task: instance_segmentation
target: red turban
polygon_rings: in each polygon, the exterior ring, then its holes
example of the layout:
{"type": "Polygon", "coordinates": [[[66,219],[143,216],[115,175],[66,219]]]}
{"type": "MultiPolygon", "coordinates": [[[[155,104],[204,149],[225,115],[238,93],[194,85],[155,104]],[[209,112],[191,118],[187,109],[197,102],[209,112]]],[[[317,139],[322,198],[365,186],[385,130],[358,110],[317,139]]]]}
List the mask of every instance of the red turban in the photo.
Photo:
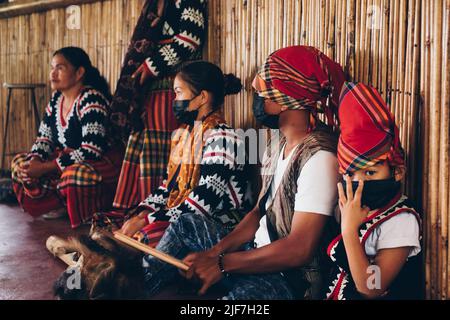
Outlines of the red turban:
{"type": "Polygon", "coordinates": [[[269,99],[274,102],[292,109],[308,109],[315,115],[319,112],[324,112],[330,125],[334,125],[334,115],[337,115],[337,110],[339,94],[345,79],[344,73],[341,66],[330,59],[316,48],[307,46],[291,46],[274,52],[268,58],[256,76],[253,82],[253,87],[261,97],[269,99]],[[330,98],[330,104],[327,106],[327,98],[330,98]],[[318,107],[317,102],[321,102],[321,108],[318,107]]]}
{"type": "Polygon", "coordinates": [[[399,140],[399,133],[393,117],[386,104],[375,88],[359,83],[354,83],[346,82],[343,87],[340,97],[339,116],[341,131],[338,144],[338,156],[339,168],[341,173],[347,173],[352,172],[370,167],[383,160],[388,160],[391,166],[400,166],[404,165],[404,153],[399,140]]]}

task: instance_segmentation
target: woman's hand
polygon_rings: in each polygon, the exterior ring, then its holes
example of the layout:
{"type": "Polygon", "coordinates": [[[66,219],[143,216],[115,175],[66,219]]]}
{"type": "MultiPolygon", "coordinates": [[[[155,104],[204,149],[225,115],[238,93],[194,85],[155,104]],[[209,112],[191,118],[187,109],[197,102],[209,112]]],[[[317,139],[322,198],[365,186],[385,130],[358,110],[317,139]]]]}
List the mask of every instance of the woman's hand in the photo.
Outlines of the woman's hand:
{"type": "Polygon", "coordinates": [[[186,273],[181,273],[184,277],[190,280],[194,279],[198,279],[202,282],[202,287],[200,288],[199,293],[201,295],[205,294],[210,287],[216,283],[221,280],[222,276],[223,276],[218,266],[218,255],[211,250],[193,253],[188,254],[182,261],[190,267],[186,273]]]}
{"type": "Polygon", "coordinates": [[[370,210],[368,207],[361,207],[361,201],[362,193],[364,185],[364,181],[360,180],[358,187],[354,195],[353,192],[352,185],[350,177],[346,176],[346,193],[345,195],[342,183],[338,183],[339,201],[339,206],[341,214],[341,230],[342,234],[349,232],[354,233],[358,231],[360,226],[367,217],[367,215],[370,210]]]}
{"type": "Polygon", "coordinates": [[[139,84],[142,85],[143,85],[148,78],[152,75],[145,64],[145,60],[139,67],[136,71],[132,76],[133,79],[138,77],[139,79],[139,84]]]}
{"type": "Polygon", "coordinates": [[[30,160],[24,163],[23,164],[21,168],[22,169],[21,174],[28,179],[32,180],[33,179],[37,179],[50,172],[50,167],[47,162],[43,162],[38,158],[35,157],[30,160]]]}
{"type": "Polygon", "coordinates": [[[25,183],[31,183],[32,180],[35,180],[31,178],[26,174],[25,169],[27,169],[29,165],[29,161],[24,162],[20,163],[16,170],[17,176],[20,180],[21,181],[25,183]]]}
{"type": "Polygon", "coordinates": [[[158,0],[157,7],[157,11],[155,15],[154,13],[152,17],[153,19],[151,25],[152,28],[156,27],[158,24],[162,22],[161,19],[162,18],[164,14],[165,4],[166,0],[158,0]]]}
{"type": "Polygon", "coordinates": [[[143,228],[147,225],[147,223],[145,219],[145,214],[146,216],[147,212],[141,212],[140,214],[126,221],[122,227],[118,232],[130,237],[134,236],[134,234],[143,228]]]}

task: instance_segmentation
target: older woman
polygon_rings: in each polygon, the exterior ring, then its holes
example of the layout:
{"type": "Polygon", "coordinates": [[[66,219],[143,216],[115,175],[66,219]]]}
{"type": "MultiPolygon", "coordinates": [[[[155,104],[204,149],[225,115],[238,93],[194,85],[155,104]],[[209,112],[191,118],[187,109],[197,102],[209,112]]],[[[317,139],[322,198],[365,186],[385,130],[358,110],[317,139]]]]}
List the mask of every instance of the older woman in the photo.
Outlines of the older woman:
{"type": "Polygon", "coordinates": [[[109,100],[110,96],[108,85],[97,69],[92,65],[89,56],[79,47],[66,47],[56,51],[52,57],[50,77],[51,87],[54,91],[45,112],[37,138],[29,153],[16,155],[12,163],[13,187],[21,207],[32,216],[39,216],[45,214],[44,218],[56,218],[68,213],[73,229],[85,222],[89,222],[93,213],[111,203],[120,170],[123,153],[115,147],[108,133],[109,100]]]}

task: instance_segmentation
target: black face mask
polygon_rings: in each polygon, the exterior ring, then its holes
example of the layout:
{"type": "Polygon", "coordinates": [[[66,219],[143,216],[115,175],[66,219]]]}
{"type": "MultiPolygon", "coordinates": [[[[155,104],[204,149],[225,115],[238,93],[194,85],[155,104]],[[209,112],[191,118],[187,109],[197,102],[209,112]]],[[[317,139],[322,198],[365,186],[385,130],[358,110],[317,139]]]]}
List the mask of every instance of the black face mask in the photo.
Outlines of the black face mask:
{"type": "MultiPolygon", "coordinates": [[[[392,178],[381,180],[374,180],[364,181],[364,183],[361,202],[361,206],[368,206],[371,210],[383,208],[385,206],[397,195],[401,188],[401,183],[397,181],[392,177],[392,178]]],[[[358,187],[359,183],[358,181],[352,181],[352,185],[353,193],[355,193],[358,187]]],[[[345,194],[346,192],[346,180],[342,181],[345,194]]]]}
{"type": "Polygon", "coordinates": [[[190,103],[195,97],[193,99],[187,100],[174,100],[172,105],[175,117],[179,122],[187,124],[192,126],[197,118],[198,114],[198,110],[188,111],[188,108],[190,103]]]}
{"type": "Polygon", "coordinates": [[[256,92],[254,96],[252,108],[253,108],[253,113],[256,120],[265,126],[269,127],[270,128],[275,129],[279,128],[279,124],[278,123],[279,119],[279,115],[271,115],[267,114],[264,110],[265,100],[262,96],[261,98],[256,92]]]}

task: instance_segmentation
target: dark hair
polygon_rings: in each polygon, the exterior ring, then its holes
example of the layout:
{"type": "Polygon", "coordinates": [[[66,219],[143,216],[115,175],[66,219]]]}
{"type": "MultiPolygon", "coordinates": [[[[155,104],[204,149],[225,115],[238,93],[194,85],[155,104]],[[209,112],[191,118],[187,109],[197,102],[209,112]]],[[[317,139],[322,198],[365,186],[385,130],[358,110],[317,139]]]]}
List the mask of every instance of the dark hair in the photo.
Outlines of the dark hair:
{"type": "Polygon", "coordinates": [[[64,56],[65,59],[78,70],[80,67],[84,67],[85,71],[85,74],[83,78],[83,84],[92,87],[100,92],[109,100],[112,98],[110,90],[109,85],[105,78],[102,76],[97,68],[93,66],[87,53],[82,49],[78,47],[70,47],[72,46],[59,49],[54,52],[53,56],[60,55],[64,56]]]}
{"type": "Polygon", "coordinates": [[[222,70],[216,65],[206,61],[195,61],[183,65],[177,74],[184,81],[188,83],[195,94],[199,94],[203,90],[210,92],[213,96],[213,100],[212,105],[214,109],[219,108],[223,103],[226,95],[239,93],[242,88],[241,80],[232,74],[223,74],[222,70]]]}

